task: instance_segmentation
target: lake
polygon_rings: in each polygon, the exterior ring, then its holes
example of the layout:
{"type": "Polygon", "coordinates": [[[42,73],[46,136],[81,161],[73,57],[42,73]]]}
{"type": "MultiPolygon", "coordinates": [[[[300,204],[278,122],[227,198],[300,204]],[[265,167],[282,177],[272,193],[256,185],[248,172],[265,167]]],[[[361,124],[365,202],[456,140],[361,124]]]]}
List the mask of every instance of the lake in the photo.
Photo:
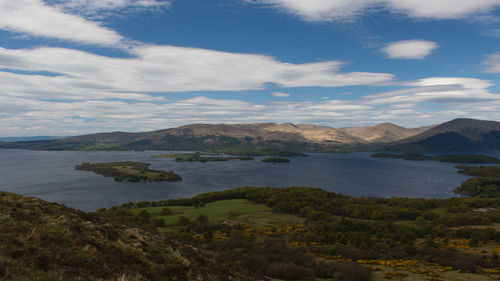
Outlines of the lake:
{"type": "MultiPolygon", "coordinates": [[[[279,187],[299,186],[318,187],[330,191],[356,196],[446,198],[456,196],[451,190],[469,177],[456,172],[455,164],[430,161],[408,161],[396,159],[370,158],[367,153],[342,154],[312,154],[308,157],[290,158],[292,162],[275,164],[260,162],[265,157],[255,157],[255,160],[199,163],[193,162],[176,163],[171,159],[150,157],[164,152],[145,151],[135,152],[102,152],[10,150],[0,149],[0,190],[36,197],[86,211],[119,205],[125,202],[146,200],[154,201],[172,198],[190,197],[202,193],[246,186],[279,187]],[[184,177],[181,182],[133,183],[116,181],[91,172],[73,170],[74,166],[83,162],[130,161],[150,162],[150,169],[172,170],[184,177]]],[[[498,152],[488,155],[499,156],[498,152]]]]}

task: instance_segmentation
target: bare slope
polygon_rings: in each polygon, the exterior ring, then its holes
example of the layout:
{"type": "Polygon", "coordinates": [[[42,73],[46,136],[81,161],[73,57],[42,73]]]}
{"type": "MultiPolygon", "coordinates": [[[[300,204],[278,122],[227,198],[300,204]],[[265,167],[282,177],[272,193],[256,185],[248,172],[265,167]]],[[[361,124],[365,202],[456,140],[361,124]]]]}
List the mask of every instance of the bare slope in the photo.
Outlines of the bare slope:
{"type": "Polygon", "coordinates": [[[350,127],[342,128],[346,133],[370,143],[383,143],[395,141],[417,135],[424,132],[435,126],[426,126],[415,128],[405,128],[391,123],[385,122],[372,127],[367,126],[357,127],[350,127]]]}

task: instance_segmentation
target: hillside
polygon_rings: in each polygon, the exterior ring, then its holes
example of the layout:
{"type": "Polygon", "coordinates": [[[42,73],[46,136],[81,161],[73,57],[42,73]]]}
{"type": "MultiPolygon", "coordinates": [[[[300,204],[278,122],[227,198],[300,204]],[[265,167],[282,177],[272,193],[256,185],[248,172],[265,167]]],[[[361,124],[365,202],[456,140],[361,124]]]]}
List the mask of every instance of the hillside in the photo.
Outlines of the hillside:
{"type": "Polygon", "coordinates": [[[470,151],[493,150],[500,148],[500,122],[460,118],[443,123],[428,130],[420,134],[389,144],[389,150],[420,151],[470,151]]]}
{"type": "Polygon", "coordinates": [[[151,226],[151,231],[111,223],[100,217],[37,199],[8,193],[0,192],[0,280],[102,280],[138,281],[143,280],[254,280],[247,274],[238,274],[204,254],[197,249],[166,238],[158,233],[151,226]]]}
{"type": "Polygon", "coordinates": [[[383,143],[395,141],[403,139],[420,134],[435,126],[424,126],[416,128],[406,128],[387,122],[385,122],[378,125],[371,127],[367,126],[357,127],[350,127],[342,128],[346,133],[370,143],[383,143]]]}
{"type": "Polygon", "coordinates": [[[128,211],[158,222],[159,230],[175,237],[181,237],[198,248],[208,250],[219,258],[240,268],[276,280],[332,280],[340,281],[423,280],[486,281],[499,279],[500,210],[499,198],[471,198],[431,199],[351,197],[315,188],[296,187],[277,188],[243,187],[235,189],[201,194],[191,198],[171,199],[154,202],[132,202],[110,209],[102,209],[97,212],[108,217],[120,217],[119,211],[128,211]]]}
{"type": "Polygon", "coordinates": [[[500,148],[500,122],[460,118],[438,125],[426,126],[415,128],[406,128],[390,123],[383,123],[373,126],[336,128],[306,124],[283,123],[219,124],[194,124],[163,130],[135,133],[117,132],[82,135],[56,140],[17,142],[0,142],[0,148],[20,148],[40,150],[172,150],[222,152],[230,154],[292,156],[302,152],[327,152],[376,150],[413,151],[469,151],[492,150],[500,148]]]}
{"type": "Polygon", "coordinates": [[[10,143],[0,143],[1,148],[20,148],[50,150],[182,150],[200,150],[216,152],[226,152],[236,154],[243,152],[256,155],[260,154],[267,155],[274,151],[334,151],[348,147],[356,147],[370,143],[374,139],[378,142],[392,141],[401,135],[408,136],[411,130],[396,126],[390,127],[379,125],[373,133],[369,129],[366,134],[380,134],[379,137],[352,136],[347,129],[339,129],[323,126],[318,126],[307,124],[300,124],[296,125],[291,123],[278,124],[272,123],[254,123],[250,124],[193,124],[169,129],[147,132],[135,133],[117,132],[93,134],[70,137],[61,140],[20,142],[10,143]],[[404,134],[398,131],[409,131],[404,134]]]}

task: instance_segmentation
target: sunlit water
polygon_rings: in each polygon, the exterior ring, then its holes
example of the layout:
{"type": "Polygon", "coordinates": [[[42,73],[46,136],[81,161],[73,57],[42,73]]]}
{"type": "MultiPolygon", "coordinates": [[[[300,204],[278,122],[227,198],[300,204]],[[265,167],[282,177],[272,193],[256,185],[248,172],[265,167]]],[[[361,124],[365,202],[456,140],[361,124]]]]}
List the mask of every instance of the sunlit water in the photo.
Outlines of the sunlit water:
{"type": "Polygon", "coordinates": [[[446,198],[455,196],[451,190],[469,177],[457,173],[454,164],[431,161],[409,161],[393,159],[370,158],[367,153],[344,154],[312,154],[308,157],[290,158],[292,162],[275,164],[259,162],[264,157],[257,157],[251,161],[237,161],[197,163],[176,163],[171,159],[151,158],[151,156],[162,152],[77,152],[73,151],[55,152],[0,149],[0,190],[37,197],[83,210],[90,210],[117,205],[125,202],[145,200],[154,201],[171,198],[190,197],[201,193],[229,189],[244,186],[261,186],[278,187],[299,186],[318,187],[331,191],[356,196],[446,198]],[[149,162],[152,169],[172,170],[184,177],[181,182],[138,183],[116,182],[112,179],[86,171],[76,171],[72,167],[83,162],[129,161],[149,162]]]}

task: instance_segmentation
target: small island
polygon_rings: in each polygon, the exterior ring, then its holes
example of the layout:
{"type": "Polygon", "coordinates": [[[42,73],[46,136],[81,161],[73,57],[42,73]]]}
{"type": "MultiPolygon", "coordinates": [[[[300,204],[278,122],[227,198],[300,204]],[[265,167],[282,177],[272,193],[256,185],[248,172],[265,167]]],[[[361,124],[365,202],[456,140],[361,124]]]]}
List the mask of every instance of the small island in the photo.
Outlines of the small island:
{"type": "Polygon", "coordinates": [[[139,162],[125,161],[127,162],[89,163],[85,162],[74,167],[77,170],[91,171],[106,177],[113,177],[115,181],[140,182],[149,182],[172,181],[181,181],[182,177],[172,171],[167,172],[158,170],[151,170],[148,168],[150,164],[139,162]]]}
{"type": "Polygon", "coordinates": [[[417,161],[421,161],[430,160],[442,162],[453,163],[481,164],[495,164],[500,163],[500,159],[491,156],[470,154],[464,154],[442,155],[431,156],[415,153],[407,153],[399,154],[382,152],[384,153],[375,153],[370,155],[370,157],[377,158],[387,158],[408,160],[417,161]]]}
{"type": "Polygon", "coordinates": [[[296,151],[268,148],[263,148],[241,147],[227,147],[229,148],[218,149],[213,152],[215,152],[227,154],[231,155],[248,156],[264,156],[285,157],[305,157],[310,156],[302,152],[296,151]]]}
{"type": "Polygon", "coordinates": [[[273,157],[269,158],[266,158],[261,161],[261,162],[270,163],[289,163],[290,161],[289,159],[283,158],[278,158],[273,157]]]}
{"type": "Polygon", "coordinates": [[[204,154],[197,152],[198,153],[175,154],[168,154],[154,155],[150,157],[157,158],[173,158],[175,162],[197,162],[204,163],[209,162],[232,161],[245,161],[252,160],[255,158],[246,156],[230,157],[214,156],[217,154],[204,154]]]}

